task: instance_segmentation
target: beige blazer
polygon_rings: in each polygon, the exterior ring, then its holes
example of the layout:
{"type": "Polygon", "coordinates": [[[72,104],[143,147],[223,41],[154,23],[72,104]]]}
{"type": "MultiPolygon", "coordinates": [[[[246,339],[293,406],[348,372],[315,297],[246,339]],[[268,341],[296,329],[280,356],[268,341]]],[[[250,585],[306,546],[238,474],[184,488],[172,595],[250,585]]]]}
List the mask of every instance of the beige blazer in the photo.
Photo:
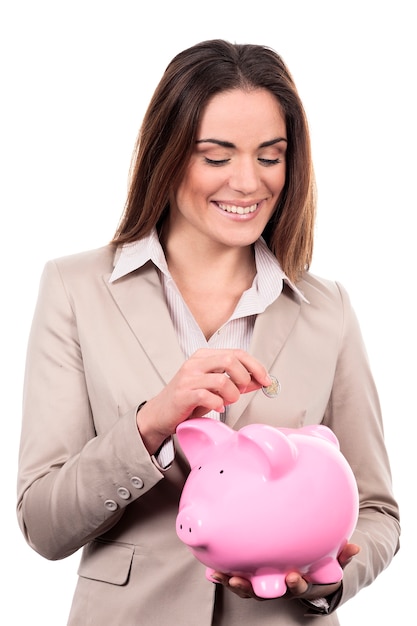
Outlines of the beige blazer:
{"type": "MultiPolygon", "coordinates": [[[[18,519],[29,545],[48,559],[61,559],[82,548],[78,583],[68,624],[98,626],[220,626],[308,624],[307,609],[299,601],[279,599],[260,602],[237,597],[204,579],[204,568],[176,537],[175,521],[181,490],[189,468],[179,448],[172,468],[162,473],[147,453],[137,432],[135,415],[138,404],[160,392],[184,361],[165,302],[158,276],[151,263],[111,284],[109,280],[114,264],[114,250],[110,246],[47,263],[44,271],[28,347],[18,482],[18,519]]],[[[227,423],[237,429],[253,421],[291,427],[323,422],[334,431],[356,475],[360,491],[361,511],[358,526],[352,540],[361,545],[361,553],[345,570],[342,603],[354,595],[388,565],[398,547],[399,529],[397,505],[392,494],[390,470],[383,438],[379,404],[358,325],[345,290],[339,285],[307,274],[298,285],[310,303],[301,301],[288,286],[277,300],[257,318],[250,350],[282,384],[281,394],[274,400],[259,392],[243,395],[230,410],[227,423]]],[[[335,612],[329,618],[315,617],[314,624],[338,625],[335,612]]]]}

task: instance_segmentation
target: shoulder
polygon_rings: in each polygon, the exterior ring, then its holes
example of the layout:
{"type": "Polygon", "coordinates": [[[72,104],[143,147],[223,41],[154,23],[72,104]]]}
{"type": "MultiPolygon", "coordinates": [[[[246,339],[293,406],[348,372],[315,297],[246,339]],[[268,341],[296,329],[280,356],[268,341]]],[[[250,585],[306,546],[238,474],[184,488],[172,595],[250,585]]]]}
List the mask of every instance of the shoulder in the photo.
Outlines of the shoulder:
{"type": "Polygon", "coordinates": [[[310,304],[321,306],[325,305],[342,307],[350,304],[348,294],[344,286],[338,281],[324,278],[316,275],[309,272],[305,272],[302,277],[297,286],[304,295],[310,304]]]}
{"type": "Polygon", "coordinates": [[[58,275],[64,283],[68,284],[82,280],[83,283],[88,283],[104,276],[110,275],[113,270],[116,250],[112,243],[98,248],[52,259],[47,262],[44,269],[44,277],[58,275]]]}
{"type": "Polygon", "coordinates": [[[309,320],[309,324],[313,324],[314,328],[321,327],[329,332],[335,332],[339,335],[343,335],[347,332],[358,326],[358,321],[348,293],[346,289],[339,281],[327,279],[308,272],[307,271],[296,285],[303,293],[308,302],[302,309],[302,317],[309,320]]]}
{"type": "Polygon", "coordinates": [[[108,272],[112,272],[113,268],[116,249],[113,245],[109,244],[99,248],[57,258],[50,260],[48,263],[56,266],[61,272],[69,274],[89,271],[103,273],[108,272]]]}
{"type": "Polygon", "coordinates": [[[41,279],[41,284],[44,289],[54,290],[61,286],[68,293],[90,292],[94,285],[103,285],[103,277],[110,277],[114,264],[114,260],[116,249],[111,243],[102,247],[52,259],[46,262],[41,279]]]}

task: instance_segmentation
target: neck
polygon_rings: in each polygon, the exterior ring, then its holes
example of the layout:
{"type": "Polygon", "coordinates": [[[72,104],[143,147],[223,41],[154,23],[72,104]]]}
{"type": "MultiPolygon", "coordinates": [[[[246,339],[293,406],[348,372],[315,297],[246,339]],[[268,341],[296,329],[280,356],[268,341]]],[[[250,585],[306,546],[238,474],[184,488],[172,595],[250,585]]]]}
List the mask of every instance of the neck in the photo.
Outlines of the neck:
{"type": "Polygon", "coordinates": [[[195,280],[197,284],[202,281],[213,284],[225,284],[244,285],[244,290],[251,286],[256,271],[253,245],[242,247],[232,247],[223,246],[211,241],[204,242],[192,240],[186,241],[177,241],[177,237],[173,235],[165,238],[162,242],[169,269],[175,281],[181,276],[181,281],[195,280]]]}

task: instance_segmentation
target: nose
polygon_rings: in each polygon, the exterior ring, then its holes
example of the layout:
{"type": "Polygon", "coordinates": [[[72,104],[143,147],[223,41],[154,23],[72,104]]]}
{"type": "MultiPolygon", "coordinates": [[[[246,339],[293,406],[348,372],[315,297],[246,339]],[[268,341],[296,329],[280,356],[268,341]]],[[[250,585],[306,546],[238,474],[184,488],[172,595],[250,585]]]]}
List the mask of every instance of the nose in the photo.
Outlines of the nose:
{"type": "Polygon", "coordinates": [[[249,158],[242,158],[238,160],[233,164],[233,168],[230,174],[229,181],[229,185],[234,191],[242,193],[246,195],[253,194],[259,188],[259,172],[258,170],[259,166],[253,159],[248,157],[249,158]]]}

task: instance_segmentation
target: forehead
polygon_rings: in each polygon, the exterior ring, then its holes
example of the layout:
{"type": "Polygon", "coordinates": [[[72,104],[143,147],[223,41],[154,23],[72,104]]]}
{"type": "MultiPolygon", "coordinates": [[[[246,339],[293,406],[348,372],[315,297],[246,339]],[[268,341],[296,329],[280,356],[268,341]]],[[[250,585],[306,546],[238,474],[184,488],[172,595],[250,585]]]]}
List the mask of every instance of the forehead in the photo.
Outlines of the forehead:
{"type": "Polygon", "coordinates": [[[251,134],[262,135],[262,141],[265,135],[270,140],[272,135],[286,137],[286,122],[280,104],[273,94],[263,89],[247,91],[236,89],[217,94],[209,100],[203,112],[200,120],[198,138],[215,138],[230,139],[235,133],[239,136],[250,133],[251,134]]]}

